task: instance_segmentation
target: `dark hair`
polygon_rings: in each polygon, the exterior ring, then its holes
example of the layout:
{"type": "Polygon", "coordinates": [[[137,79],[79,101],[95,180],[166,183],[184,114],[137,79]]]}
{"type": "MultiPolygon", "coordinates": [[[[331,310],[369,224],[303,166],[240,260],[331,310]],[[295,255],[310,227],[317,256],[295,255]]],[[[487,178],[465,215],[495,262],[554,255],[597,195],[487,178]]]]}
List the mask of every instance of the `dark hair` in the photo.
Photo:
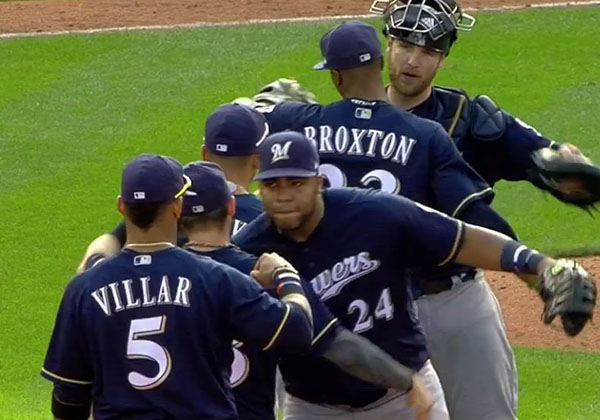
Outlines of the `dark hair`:
{"type": "Polygon", "coordinates": [[[127,215],[131,220],[133,224],[143,230],[148,230],[152,225],[163,208],[172,202],[162,202],[160,203],[148,203],[126,204],[126,209],[127,215]]]}
{"type": "Polygon", "coordinates": [[[179,231],[183,230],[190,233],[193,230],[209,227],[222,227],[227,218],[227,207],[222,207],[210,212],[189,216],[182,217],[179,221],[179,231]]]}

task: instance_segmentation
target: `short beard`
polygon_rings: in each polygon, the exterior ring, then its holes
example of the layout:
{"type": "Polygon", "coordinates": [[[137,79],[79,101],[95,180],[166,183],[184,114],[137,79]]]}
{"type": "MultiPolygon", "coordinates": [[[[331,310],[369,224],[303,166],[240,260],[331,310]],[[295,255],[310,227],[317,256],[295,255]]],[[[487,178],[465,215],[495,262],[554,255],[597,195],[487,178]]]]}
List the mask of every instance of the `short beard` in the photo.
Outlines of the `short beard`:
{"type": "Polygon", "coordinates": [[[390,77],[390,83],[393,89],[398,93],[404,96],[409,97],[414,97],[418,96],[428,89],[431,83],[431,80],[429,83],[423,82],[419,83],[419,84],[408,87],[402,84],[395,81],[395,77],[390,77]]]}
{"type": "Polygon", "coordinates": [[[282,227],[278,225],[276,220],[272,218],[271,219],[273,223],[277,229],[280,233],[289,234],[293,234],[293,233],[301,230],[311,219],[316,211],[317,206],[315,202],[311,210],[301,214],[298,219],[298,223],[293,227],[282,227]]]}

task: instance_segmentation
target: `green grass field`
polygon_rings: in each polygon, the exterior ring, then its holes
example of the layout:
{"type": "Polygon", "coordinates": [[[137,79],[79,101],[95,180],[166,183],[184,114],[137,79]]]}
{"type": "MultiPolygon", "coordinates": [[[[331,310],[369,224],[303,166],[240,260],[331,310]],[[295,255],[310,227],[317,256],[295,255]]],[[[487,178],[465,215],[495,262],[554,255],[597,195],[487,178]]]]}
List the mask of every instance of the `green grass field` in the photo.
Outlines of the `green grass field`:
{"type": "MultiPolygon", "coordinates": [[[[281,76],[294,76],[326,102],[337,99],[327,74],[311,71],[311,65],[319,59],[318,40],[331,22],[315,24],[287,24],[214,28],[159,32],[50,37],[5,40],[0,42],[0,197],[2,243],[0,261],[0,419],[39,419],[48,417],[50,388],[38,375],[63,287],[70,279],[87,242],[119,221],[115,206],[121,169],[133,156],[143,152],[165,153],[184,161],[198,159],[204,119],[219,104],[253,92],[262,85],[281,76]]],[[[437,82],[466,88],[472,94],[487,93],[505,107],[555,140],[573,142],[599,162],[600,92],[597,69],[600,65],[595,43],[600,37],[600,8],[575,9],[482,14],[475,32],[461,37],[437,82]]],[[[520,419],[600,419],[600,355],[520,349],[517,353],[521,378],[520,419]]],[[[525,184],[498,184],[496,208],[507,217],[527,243],[552,254],[590,253],[600,251],[600,222],[584,213],[559,204],[525,184]]]]}

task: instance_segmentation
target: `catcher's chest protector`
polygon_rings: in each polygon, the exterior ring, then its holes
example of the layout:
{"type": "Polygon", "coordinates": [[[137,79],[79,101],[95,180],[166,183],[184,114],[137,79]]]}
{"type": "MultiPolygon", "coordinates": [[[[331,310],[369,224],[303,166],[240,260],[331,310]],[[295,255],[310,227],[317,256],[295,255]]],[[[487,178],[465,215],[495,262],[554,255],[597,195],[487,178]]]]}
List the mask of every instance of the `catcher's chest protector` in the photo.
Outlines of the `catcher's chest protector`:
{"type": "Polygon", "coordinates": [[[458,89],[440,88],[435,86],[433,95],[435,101],[432,108],[433,114],[425,117],[439,122],[449,134],[456,144],[460,151],[462,143],[469,133],[469,110],[470,102],[468,97],[464,91],[458,89]]]}

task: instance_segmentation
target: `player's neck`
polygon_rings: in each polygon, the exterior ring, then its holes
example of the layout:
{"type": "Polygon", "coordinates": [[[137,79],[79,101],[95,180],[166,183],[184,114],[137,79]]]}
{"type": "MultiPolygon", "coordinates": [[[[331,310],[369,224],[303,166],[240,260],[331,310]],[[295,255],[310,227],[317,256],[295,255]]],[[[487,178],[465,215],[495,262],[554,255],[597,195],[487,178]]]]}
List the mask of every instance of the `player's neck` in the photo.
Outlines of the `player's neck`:
{"type": "Polygon", "coordinates": [[[225,169],[225,174],[227,180],[236,184],[237,188],[234,194],[246,194],[250,189],[250,183],[253,176],[241,172],[246,172],[244,171],[234,171],[225,169]]]}
{"type": "Polygon", "coordinates": [[[393,105],[404,110],[412,109],[426,101],[432,93],[432,87],[431,85],[420,93],[414,96],[410,96],[404,95],[396,90],[391,84],[387,92],[389,102],[393,105]]]}
{"type": "Polygon", "coordinates": [[[348,89],[344,94],[344,98],[353,98],[360,99],[366,101],[388,101],[388,99],[383,84],[375,84],[377,85],[363,87],[359,86],[353,87],[348,89]]]}
{"type": "Polygon", "coordinates": [[[324,215],[324,204],[323,200],[322,195],[318,196],[316,205],[315,210],[310,217],[310,218],[305,221],[301,227],[292,231],[285,231],[284,234],[296,242],[305,242],[310,237],[321,221],[324,215]]]}
{"type": "Polygon", "coordinates": [[[176,244],[177,232],[177,228],[176,224],[168,225],[154,225],[147,230],[143,230],[131,223],[126,222],[127,236],[127,242],[125,247],[139,251],[150,252],[172,247],[176,244]]]}
{"type": "Polygon", "coordinates": [[[201,251],[209,251],[229,246],[230,244],[230,235],[229,230],[213,228],[215,229],[199,229],[188,232],[188,242],[185,246],[201,251]]]}

